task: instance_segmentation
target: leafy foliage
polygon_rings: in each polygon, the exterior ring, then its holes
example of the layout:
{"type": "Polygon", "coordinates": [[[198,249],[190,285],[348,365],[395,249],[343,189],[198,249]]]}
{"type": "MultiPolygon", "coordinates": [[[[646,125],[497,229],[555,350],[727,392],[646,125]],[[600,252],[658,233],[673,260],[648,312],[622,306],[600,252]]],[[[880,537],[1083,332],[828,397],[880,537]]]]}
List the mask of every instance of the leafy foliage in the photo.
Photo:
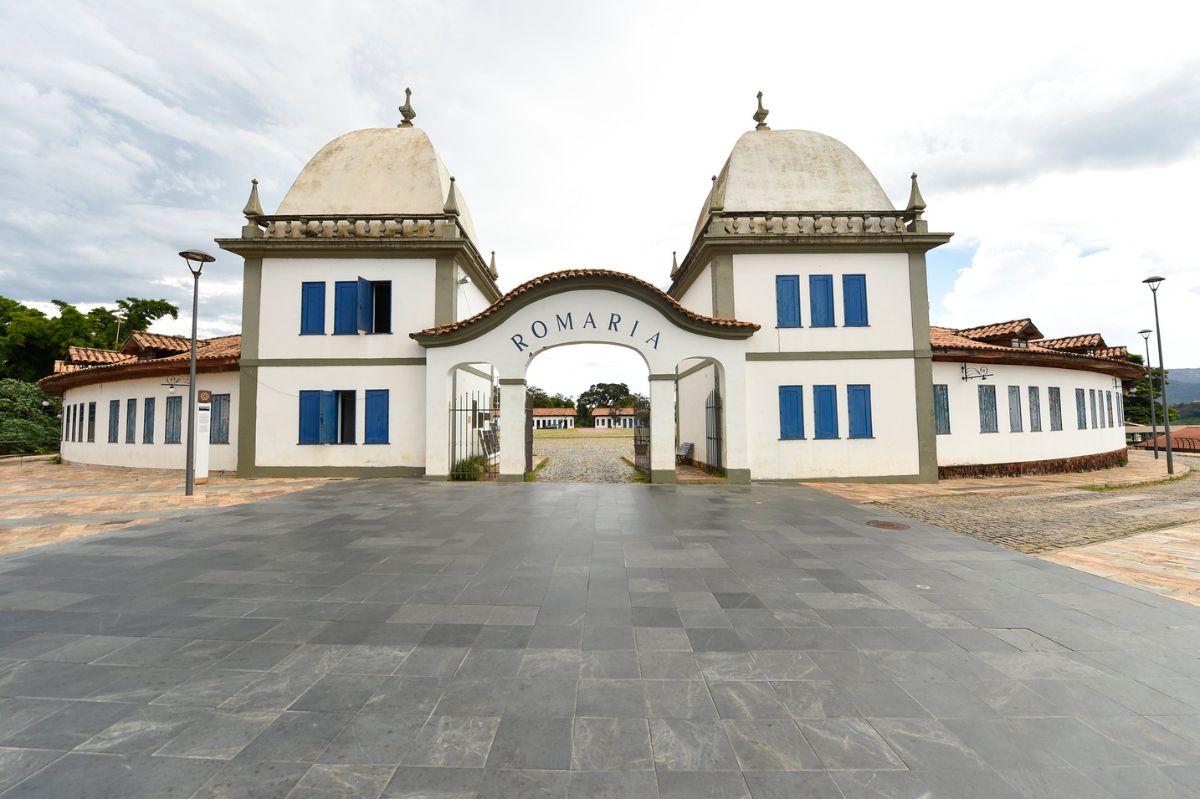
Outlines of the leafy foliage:
{"type": "Polygon", "coordinates": [[[61,401],[55,397],[45,395],[36,384],[10,378],[0,379],[0,454],[53,452],[57,450],[60,436],[60,423],[57,415],[61,410],[61,401]]]}
{"type": "Polygon", "coordinates": [[[79,346],[111,349],[119,345],[120,339],[135,331],[145,331],[157,320],[167,316],[178,319],[178,308],[165,300],[128,297],[116,301],[117,311],[100,306],[85,313],[62,300],[51,301],[59,310],[58,317],[50,317],[38,310],[6,297],[0,296],[0,378],[12,378],[27,382],[36,380],[51,373],[54,361],[63,357],[69,346],[79,346]]]}
{"type": "MultiPolygon", "coordinates": [[[[1153,395],[1157,410],[1156,412],[1160,425],[1162,421],[1162,407],[1161,390],[1164,373],[1160,368],[1152,368],[1149,373],[1132,382],[1131,391],[1124,397],[1125,417],[1127,422],[1147,425],[1151,424],[1150,399],[1151,392],[1150,375],[1154,378],[1153,395]]],[[[1140,365],[1145,362],[1141,355],[1131,354],[1129,360],[1140,365]]],[[[1170,407],[1171,421],[1176,422],[1178,418],[1177,406],[1170,407]]],[[[1166,379],[1167,387],[1171,385],[1168,372],[1166,379]]]]}
{"type": "Polygon", "coordinates": [[[479,455],[459,460],[453,465],[451,473],[452,480],[459,481],[480,481],[488,470],[490,464],[487,456],[479,455]]]}
{"type": "Polygon", "coordinates": [[[543,390],[535,386],[529,386],[527,389],[527,396],[530,402],[530,407],[537,408],[575,408],[575,402],[573,398],[559,394],[549,395],[543,390]]]}

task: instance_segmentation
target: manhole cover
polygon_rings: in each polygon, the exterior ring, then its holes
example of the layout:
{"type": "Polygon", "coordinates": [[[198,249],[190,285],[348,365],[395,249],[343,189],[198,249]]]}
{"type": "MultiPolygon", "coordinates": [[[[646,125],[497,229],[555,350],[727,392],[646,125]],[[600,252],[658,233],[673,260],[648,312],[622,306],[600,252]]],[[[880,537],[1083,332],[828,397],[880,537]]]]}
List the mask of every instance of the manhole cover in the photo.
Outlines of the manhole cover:
{"type": "Polygon", "coordinates": [[[903,530],[910,529],[910,526],[906,524],[890,521],[878,520],[871,520],[866,523],[866,525],[880,529],[891,530],[903,530]]]}

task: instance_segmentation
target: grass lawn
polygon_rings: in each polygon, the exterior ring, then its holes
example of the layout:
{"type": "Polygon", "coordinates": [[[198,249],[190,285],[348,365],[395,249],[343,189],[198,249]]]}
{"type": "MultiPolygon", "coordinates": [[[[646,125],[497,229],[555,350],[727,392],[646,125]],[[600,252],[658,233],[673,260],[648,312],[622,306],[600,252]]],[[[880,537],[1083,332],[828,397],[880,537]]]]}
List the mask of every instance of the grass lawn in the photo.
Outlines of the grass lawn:
{"type": "Polygon", "coordinates": [[[572,429],[534,429],[534,439],[561,439],[586,438],[633,439],[633,428],[625,429],[621,428],[613,429],[576,428],[572,429]]]}

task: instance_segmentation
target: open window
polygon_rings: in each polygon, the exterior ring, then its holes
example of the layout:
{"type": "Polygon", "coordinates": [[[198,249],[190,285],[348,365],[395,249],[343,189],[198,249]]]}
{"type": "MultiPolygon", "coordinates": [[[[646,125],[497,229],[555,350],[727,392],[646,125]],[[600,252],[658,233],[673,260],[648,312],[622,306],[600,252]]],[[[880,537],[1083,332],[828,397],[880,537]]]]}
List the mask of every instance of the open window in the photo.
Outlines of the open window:
{"type": "Polygon", "coordinates": [[[355,392],[351,390],[324,391],[302,390],[300,396],[299,444],[355,444],[356,406],[355,392]]]}
{"type": "Polygon", "coordinates": [[[357,280],[357,298],[358,330],[365,333],[391,333],[392,281],[370,281],[360,277],[357,280]]]}

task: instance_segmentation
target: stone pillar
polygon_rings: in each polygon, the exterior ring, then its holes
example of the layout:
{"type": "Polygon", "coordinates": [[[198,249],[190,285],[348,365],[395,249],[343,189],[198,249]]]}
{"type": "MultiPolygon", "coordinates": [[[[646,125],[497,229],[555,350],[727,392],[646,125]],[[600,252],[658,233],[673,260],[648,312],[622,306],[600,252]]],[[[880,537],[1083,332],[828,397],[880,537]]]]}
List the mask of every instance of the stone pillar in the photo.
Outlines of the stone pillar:
{"type": "Polygon", "coordinates": [[[729,483],[749,483],[751,479],[748,445],[747,400],[744,360],[730,365],[722,364],[721,374],[725,385],[721,386],[724,447],[726,476],[729,483]]]}
{"type": "Polygon", "coordinates": [[[449,456],[450,444],[450,433],[449,412],[452,395],[452,380],[447,369],[436,363],[427,363],[425,371],[425,413],[426,417],[425,424],[426,443],[425,448],[425,478],[431,480],[448,480],[450,472],[449,456]]]}
{"type": "Polygon", "coordinates": [[[525,454],[525,423],[526,383],[524,378],[500,378],[500,390],[501,425],[500,442],[499,480],[505,482],[522,482],[524,478],[525,454]]]}
{"type": "Polygon", "coordinates": [[[651,482],[657,484],[676,484],[675,457],[676,420],[675,416],[676,394],[675,375],[652,375],[650,376],[651,482]]]}

